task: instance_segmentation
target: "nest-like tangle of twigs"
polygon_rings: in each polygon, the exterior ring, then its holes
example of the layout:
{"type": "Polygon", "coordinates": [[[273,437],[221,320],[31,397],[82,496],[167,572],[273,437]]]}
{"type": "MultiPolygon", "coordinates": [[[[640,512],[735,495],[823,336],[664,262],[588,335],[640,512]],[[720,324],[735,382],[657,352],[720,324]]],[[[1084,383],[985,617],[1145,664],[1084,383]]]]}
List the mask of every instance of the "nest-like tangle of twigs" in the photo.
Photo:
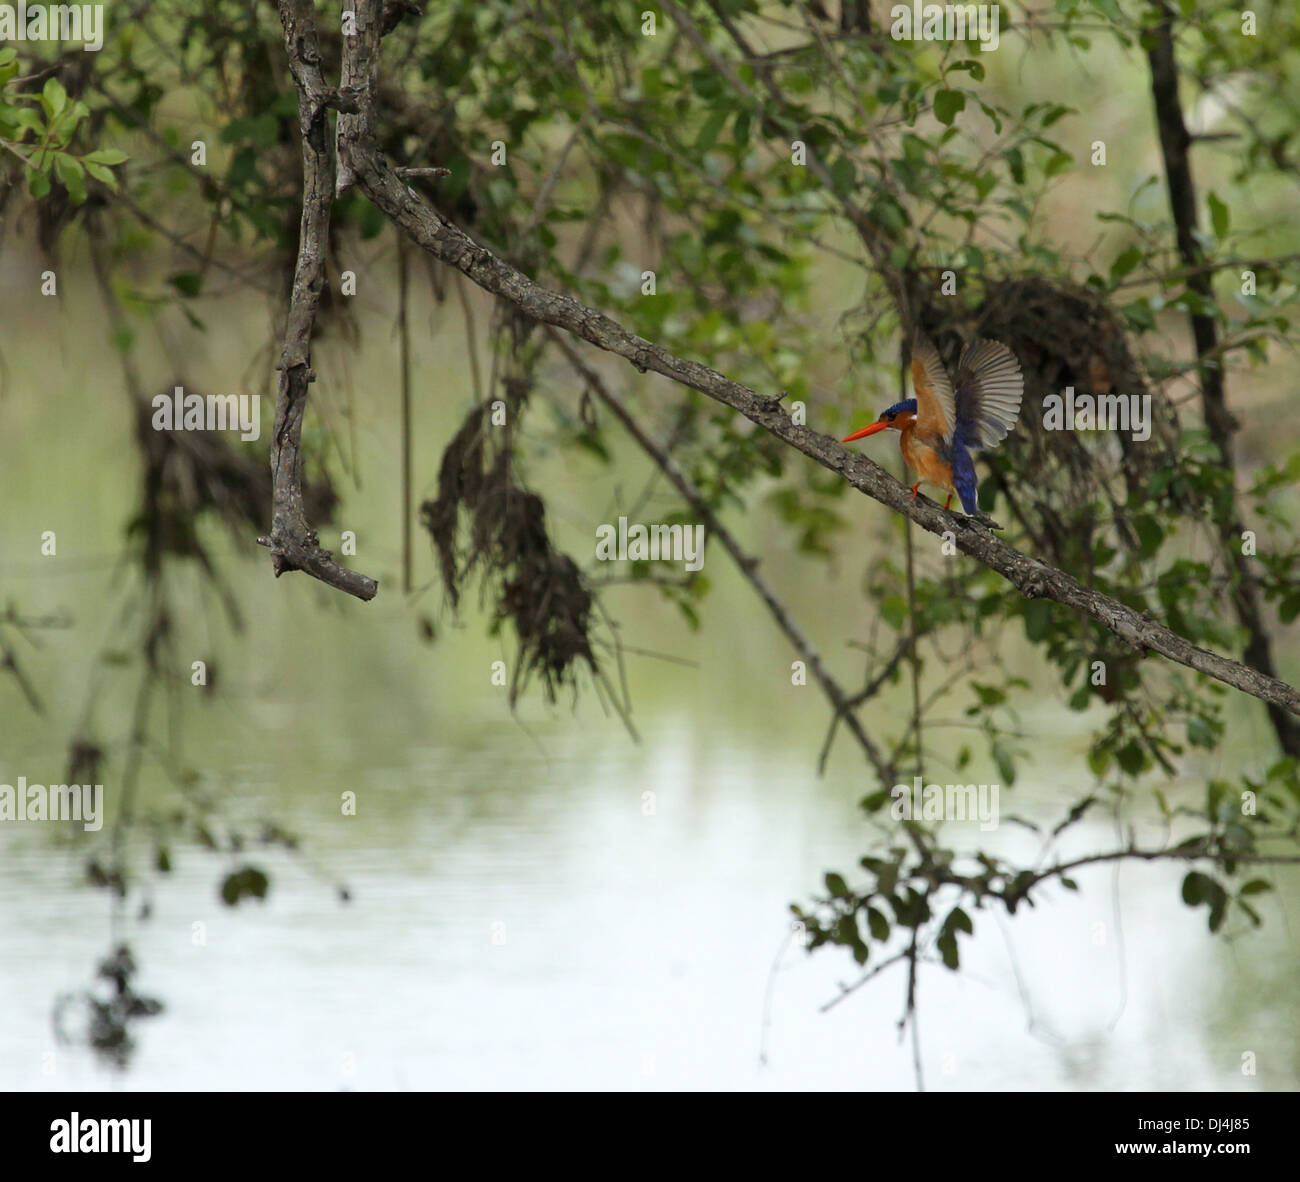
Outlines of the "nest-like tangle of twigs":
{"type": "MultiPolygon", "coordinates": [[[[454,608],[466,587],[478,576],[484,593],[491,590],[495,599],[495,623],[512,622],[520,646],[510,685],[510,701],[514,703],[532,675],[540,676],[551,701],[562,684],[575,688],[579,660],[585,662],[594,675],[599,673],[591,639],[594,598],[580,569],[569,556],[553,548],[546,526],[544,501],[515,480],[508,427],[492,426],[490,405],[472,409],[444,452],[439,474],[437,498],[421,504],[421,521],[432,537],[444,583],[454,608]],[[465,541],[461,542],[462,517],[465,524],[465,541]]],[[[507,420],[513,423],[523,400],[521,383],[506,381],[507,420]]]]}

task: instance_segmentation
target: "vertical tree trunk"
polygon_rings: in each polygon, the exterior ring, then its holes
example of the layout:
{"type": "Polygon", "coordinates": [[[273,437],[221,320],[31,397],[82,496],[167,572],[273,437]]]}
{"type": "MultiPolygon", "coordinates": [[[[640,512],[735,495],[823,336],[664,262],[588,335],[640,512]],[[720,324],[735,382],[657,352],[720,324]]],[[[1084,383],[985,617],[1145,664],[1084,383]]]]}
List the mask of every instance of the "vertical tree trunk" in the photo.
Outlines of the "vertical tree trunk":
{"type": "MultiPolygon", "coordinates": [[[[1228,409],[1221,360],[1215,355],[1219,340],[1214,316],[1195,312],[1189,316],[1198,360],[1204,422],[1233,481],[1232,509],[1219,523],[1220,540],[1234,573],[1232,599],[1236,615],[1249,636],[1242,658],[1247,665],[1270,677],[1277,676],[1270,638],[1264,624],[1259,585],[1242,550],[1243,525],[1236,496],[1234,433],[1238,425],[1228,409]]],[[[1197,218],[1195,190],[1188,153],[1191,140],[1184,121],[1178,93],[1179,79],[1172,34],[1172,15],[1164,2],[1155,3],[1162,16],[1148,52],[1152,81],[1152,92],[1179,254],[1186,267],[1194,269],[1187,281],[1188,287],[1209,302],[1214,299],[1211,273],[1203,268],[1204,256],[1196,236],[1197,218]]],[[[1292,715],[1271,704],[1267,709],[1281,748],[1289,755],[1300,756],[1300,726],[1292,715]]]]}

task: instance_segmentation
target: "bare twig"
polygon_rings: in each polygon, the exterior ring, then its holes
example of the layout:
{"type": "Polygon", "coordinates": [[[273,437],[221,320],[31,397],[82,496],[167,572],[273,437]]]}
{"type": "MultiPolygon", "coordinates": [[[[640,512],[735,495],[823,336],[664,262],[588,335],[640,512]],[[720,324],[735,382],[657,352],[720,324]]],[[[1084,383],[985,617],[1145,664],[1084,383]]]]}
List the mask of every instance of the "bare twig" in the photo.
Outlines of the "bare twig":
{"type": "Polygon", "coordinates": [[[316,532],[307,524],[303,507],[300,441],[309,383],[315,378],[310,363],[310,345],[318,303],[325,281],[325,255],[334,189],[334,164],[327,138],[327,106],[356,107],[355,101],[340,105],[337,94],[325,85],[319,67],[320,58],[312,0],[278,0],[289,62],[298,89],[300,126],[303,140],[303,203],[298,254],[289,309],[286,321],[271,457],[273,480],[273,523],[271,535],[257,540],[271,549],[275,576],[297,569],[362,600],[372,600],[378,588],[375,579],[337,564],[329,551],[321,549],[316,532]]]}
{"type": "Polygon", "coordinates": [[[400,478],[402,501],[401,527],[402,531],[402,573],[403,593],[409,595],[412,590],[413,549],[412,544],[412,440],[410,339],[409,316],[409,271],[407,257],[408,244],[405,235],[397,233],[397,248],[399,299],[398,321],[400,364],[401,468],[400,478]]]}

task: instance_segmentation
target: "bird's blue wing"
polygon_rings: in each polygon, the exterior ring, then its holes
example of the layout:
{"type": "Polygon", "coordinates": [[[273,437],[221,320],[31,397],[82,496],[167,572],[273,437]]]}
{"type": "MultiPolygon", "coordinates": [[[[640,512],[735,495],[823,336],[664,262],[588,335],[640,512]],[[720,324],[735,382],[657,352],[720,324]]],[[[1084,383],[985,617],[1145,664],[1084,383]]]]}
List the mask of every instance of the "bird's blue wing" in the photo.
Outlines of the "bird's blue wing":
{"type": "Polygon", "coordinates": [[[1023,394],[1023,376],[1016,356],[1004,343],[978,338],[967,345],[958,362],[955,385],[955,440],[962,440],[967,448],[978,451],[996,446],[1013,428],[1019,416],[1023,394]]]}

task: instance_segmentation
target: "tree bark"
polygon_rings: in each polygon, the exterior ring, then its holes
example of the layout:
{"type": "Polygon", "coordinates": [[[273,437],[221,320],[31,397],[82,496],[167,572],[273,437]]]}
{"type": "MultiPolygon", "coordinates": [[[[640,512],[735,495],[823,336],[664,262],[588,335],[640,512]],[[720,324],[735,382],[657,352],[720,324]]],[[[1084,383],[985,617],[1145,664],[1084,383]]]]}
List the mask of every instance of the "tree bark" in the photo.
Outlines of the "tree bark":
{"type": "MultiPolygon", "coordinates": [[[[1259,584],[1242,547],[1243,524],[1236,494],[1234,434],[1238,425],[1228,408],[1215,317],[1201,312],[1191,312],[1190,321],[1198,360],[1204,421],[1232,481],[1232,510],[1219,524],[1220,543],[1234,574],[1231,597],[1237,618],[1248,635],[1243,657],[1246,664],[1267,677],[1277,677],[1270,636],[1264,622],[1259,584]]],[[[1208,302],[1214,301],[1211,271],[1204,267],[1204,255],[1196,235],[1197,217],[1195,188],[1188,154],[1191,138],[1186,128],[1179,97],[1179,78],[1172,34],[1172,14],[1164,3],[1155,4],[1164,19],[1151,33],[1153,40],[1148,51],[1153,98],[1179,255],[1188,270],[1187,287],[1208,302]]],[[[1268,713],[1282,750],[1300,758],[1300,724],[1278,703],[1268,702],[1268,713]]]]}
{"type": "Polygon", "coordinates": [[[300,441],[309,385],[315,378],[310,361],[311,339],[321,292],[325,283],[325,256],[335,181],[334,160],[328,138],[327,108],[356,105],[325,85],[319,66],[320,57],[314,11],[310,0],[280,0],[279,8],[290,66],[297,86],[303,150],[303,195],[298,252],[286,324],[271,452],[273,483],[273,522],[271,535],[257,539],[270,548],[275,576],[297,569],[362,600],[371,600],[378,590],[375,579],[337,564],[330,552],[322,549],[315,531],[307,524],[303,503],[300,441]]]}

